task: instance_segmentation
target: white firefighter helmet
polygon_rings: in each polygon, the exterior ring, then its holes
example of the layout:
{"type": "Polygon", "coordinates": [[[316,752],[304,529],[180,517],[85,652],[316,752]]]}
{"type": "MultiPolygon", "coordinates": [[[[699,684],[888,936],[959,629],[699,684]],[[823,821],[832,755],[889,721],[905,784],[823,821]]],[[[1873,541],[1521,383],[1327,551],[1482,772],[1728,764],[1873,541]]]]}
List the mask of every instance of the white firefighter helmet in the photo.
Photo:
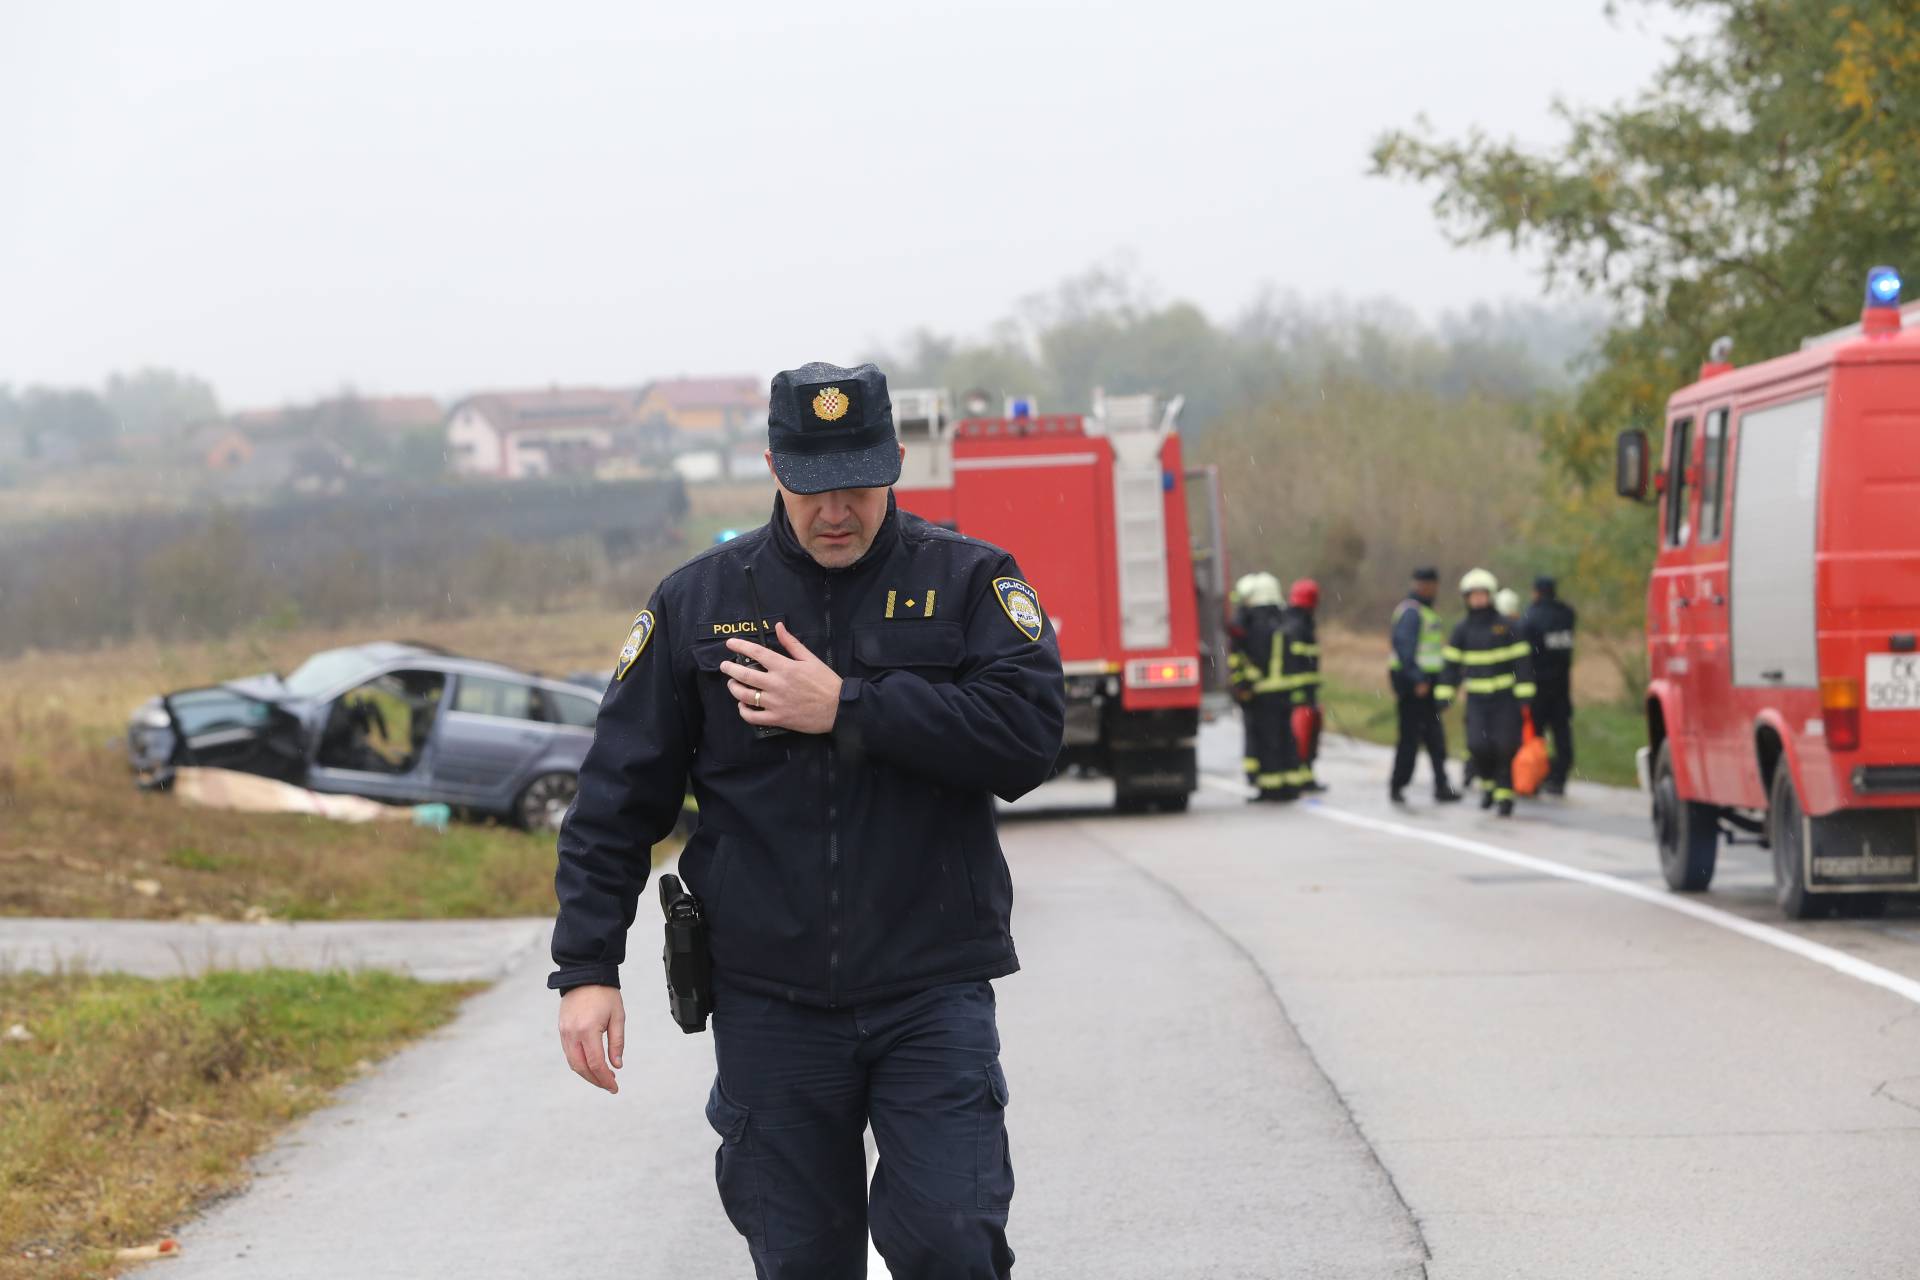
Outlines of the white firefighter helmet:
{"type": "Polygon", "coordinates": [[[1497,612],[1508,617],[1517,617],[1521,610],[1521,600],[1518,592],[1508,587],[1499,589],[1494,598],[1494,606],[1497,612]]]}
{"type": "Polygon", "coordinates": [[[1234,603],[1242,605],[1246,604],[1246,596],[1249,588],[1259,575],[1250,571],[1236,579],[1231,589],[1229,599],[1234,603]]]}
{"type": "Polygon", "coordinates": [[[1493,573],[1483,568],[1475,568],[1464,574],[1459,583],[1459,591],[1463,595],[1476,591],[1485,591],[1491,595],[1498,590],[1498,581],[1493,573]]]}
{"type": "Polygon", "coordinates": [[[1284,605],[1284,589],[1278,577],[1270,572],[1258,572],[1247,576],[1241,596],[1241,602],[1249,608],[1269,606],[1279,607],[1284,605]]]}

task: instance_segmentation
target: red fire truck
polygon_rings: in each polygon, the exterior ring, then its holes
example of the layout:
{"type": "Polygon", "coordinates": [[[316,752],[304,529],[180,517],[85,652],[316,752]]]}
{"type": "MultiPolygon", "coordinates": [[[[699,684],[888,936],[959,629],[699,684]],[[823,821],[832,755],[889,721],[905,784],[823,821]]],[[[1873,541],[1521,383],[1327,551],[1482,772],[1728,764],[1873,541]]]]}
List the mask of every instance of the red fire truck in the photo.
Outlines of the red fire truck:
{"type": "Polygon", "coordinates": [[[1226,566],[1220,552],[1218,475],[1210,468],[1185,469],[1177,426],[1180,401],[1163,404],[1153,396],[1095,396],[1091,414],[1040,414],[1029,401],[1010,400],[1003,415],[951,417],[944,390],[894,391],[894,417],[907,451],[896,495],[902,508],[1010,550],[1039,594],[1060,644],[1067,687],[1068,711],[1062,767],[1111,775],[1121,811],[1184,810],[1197,784],[1196,739],[1204,689],[1219,688],[1225,669],[1226,566]],[[1189,519],[1189,490],[1199,510],[1189,519]]]}
{"type": "MultiPolygon", "coordinates": [[[[1676,892],[1707,888],[1721,839],[1751,839],[1771,847],[1778,902],[1789,918],[1879,910],[1889,894],[1920,891],[1920,332],[1903,327],[1897,272],[1874,268],[1860,325],[1808,340],[1798,352],[1735,369],[1722,339],[1696,382],[1672,395],[1667,410],[1664,467],[1657,478],[1661,541],[1647,599],[1648,745],[1641,754],[1664,877],[1676,892]]],[[[1645,497],[1649,454],[1645,432],[1629,431],[1618,440],[1617,487],[1624,496],[1645,497]]]]}

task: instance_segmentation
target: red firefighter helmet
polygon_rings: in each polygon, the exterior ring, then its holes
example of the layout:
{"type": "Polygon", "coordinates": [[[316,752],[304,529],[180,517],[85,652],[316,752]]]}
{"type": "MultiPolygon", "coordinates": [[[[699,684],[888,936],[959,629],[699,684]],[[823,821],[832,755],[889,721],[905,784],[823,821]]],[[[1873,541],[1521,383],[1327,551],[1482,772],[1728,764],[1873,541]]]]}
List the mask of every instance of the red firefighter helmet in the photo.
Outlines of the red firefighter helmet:
{"type": "Polygon", "coordinates": [[[1294,606],[1311,610],[1317,607],[1319,592],[1318,583],[1308,577],[1294,582],[1290,588],[1289,603],[1294,606]]]}

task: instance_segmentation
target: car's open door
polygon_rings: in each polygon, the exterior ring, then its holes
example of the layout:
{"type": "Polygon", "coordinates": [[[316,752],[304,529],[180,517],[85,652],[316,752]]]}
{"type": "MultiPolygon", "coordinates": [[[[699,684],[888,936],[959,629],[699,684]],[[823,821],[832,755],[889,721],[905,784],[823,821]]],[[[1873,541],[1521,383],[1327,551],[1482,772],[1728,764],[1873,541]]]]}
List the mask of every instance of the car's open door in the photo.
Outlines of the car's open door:
{"type": "Polygon", "coordinates": [[[176,737],[174,764],[238,770],[296,783],[303,781],[307,756],[304,725],[299,718],[277,704],[223,685],[178,691],[161,699],[176,737]]]}

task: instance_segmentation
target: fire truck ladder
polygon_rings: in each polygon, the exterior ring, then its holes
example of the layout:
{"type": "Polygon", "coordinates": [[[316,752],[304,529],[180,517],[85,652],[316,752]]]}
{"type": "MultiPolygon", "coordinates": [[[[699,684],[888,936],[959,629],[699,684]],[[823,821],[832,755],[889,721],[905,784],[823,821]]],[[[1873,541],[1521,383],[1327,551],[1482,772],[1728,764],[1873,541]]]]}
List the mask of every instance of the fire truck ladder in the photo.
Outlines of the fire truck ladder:
{"type": "Polygon", "coordinates": [[[1160,416],[1153,395],[1103,397],[1099,415],[1114,450],[1114,496],[1122,647],[1130,651],[1162,649],[1172,641],[1165,519],[1165,490],[1159,450],[1181,404],[1176,400],[1160,416]]]}

